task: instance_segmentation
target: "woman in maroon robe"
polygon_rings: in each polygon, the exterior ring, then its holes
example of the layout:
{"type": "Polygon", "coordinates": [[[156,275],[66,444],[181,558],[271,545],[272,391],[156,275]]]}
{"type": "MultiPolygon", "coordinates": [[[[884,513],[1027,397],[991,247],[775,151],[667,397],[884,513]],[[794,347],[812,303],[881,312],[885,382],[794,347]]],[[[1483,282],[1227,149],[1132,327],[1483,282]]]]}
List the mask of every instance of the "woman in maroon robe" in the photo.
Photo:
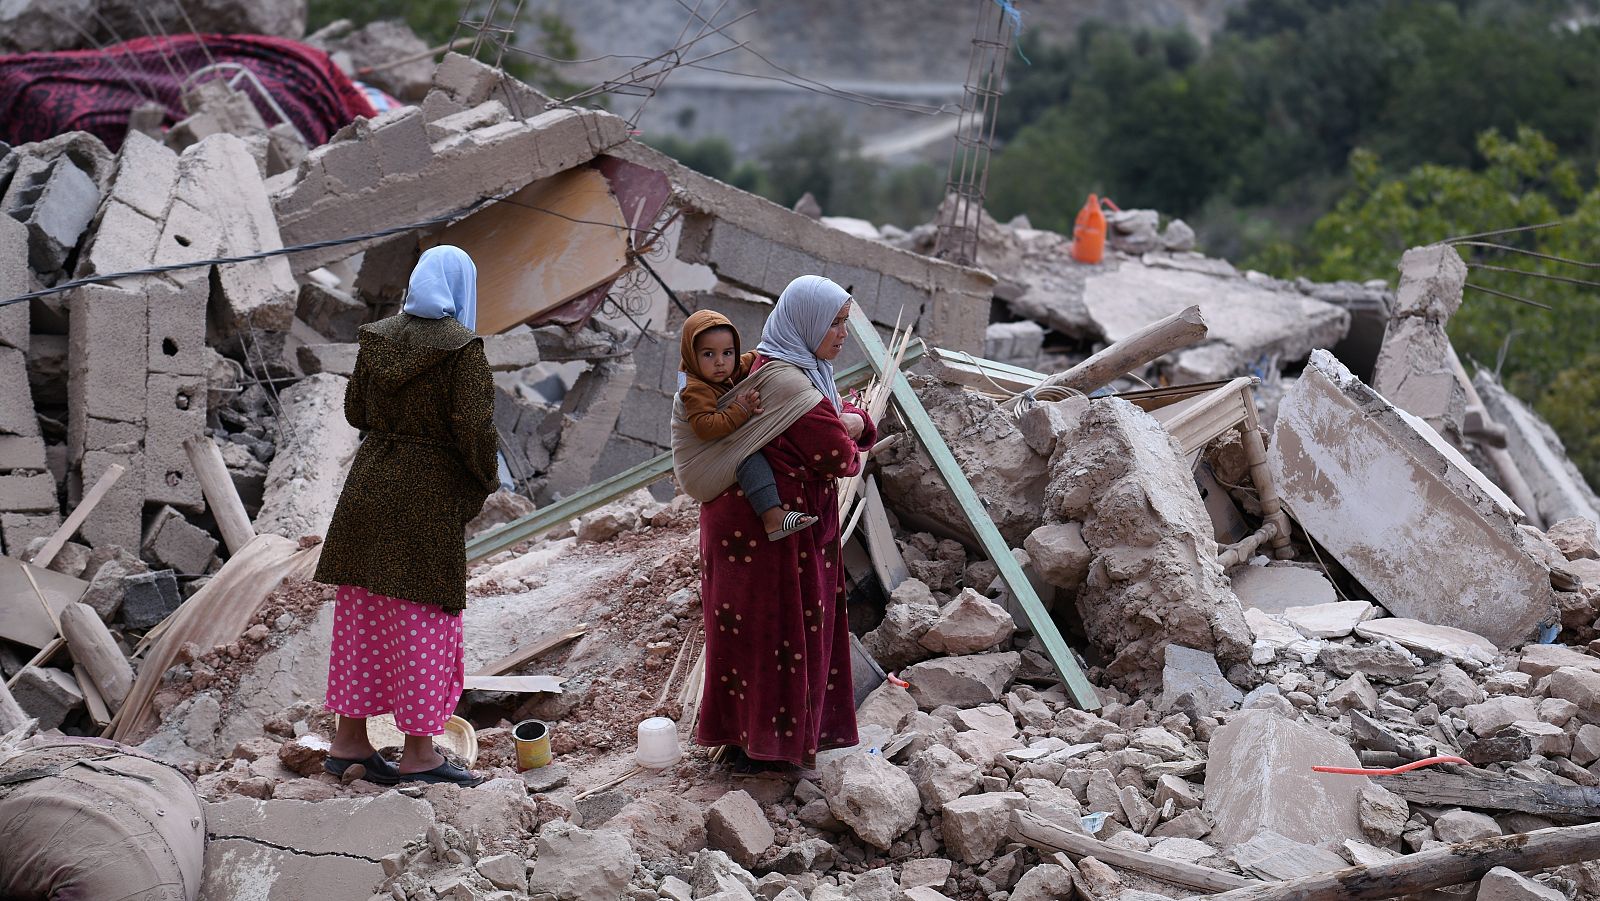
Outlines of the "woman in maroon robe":
{"type": "Polygon", "coordinates": [[[786,508],[816,515],[817,525],[772,542],[736,484],[702,507],[700,522],[703,613],[706,637],[705,676],[696,740],[704,746],[732,745],[736,770],[762,769],[764,763],[811,768],[818,751],[857,744],[836,480],[859,472],[859,452],[873,443],[876,429],[863,410],[841,400],[833,383],[832,364],[845,343],[850,297],[842,288],[820,276],[802,276],[784,290],[766,324],[754,369],[778,359],[804,369],[824,398],[764,448],[786,508]]]}

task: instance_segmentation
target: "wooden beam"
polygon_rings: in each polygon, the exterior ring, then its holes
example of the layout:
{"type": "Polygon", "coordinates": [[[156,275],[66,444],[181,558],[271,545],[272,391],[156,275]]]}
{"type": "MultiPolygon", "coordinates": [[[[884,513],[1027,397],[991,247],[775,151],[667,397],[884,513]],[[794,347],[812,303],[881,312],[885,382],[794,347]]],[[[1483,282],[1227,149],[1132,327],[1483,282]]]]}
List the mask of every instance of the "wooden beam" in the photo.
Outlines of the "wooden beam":
{"type": "Polygon", "coordinates": [[[1213,901],[1377,901],[1480,880],[1492,868],[1503,867],[1523,872],[1600,858],[1600,823],[1579,826],[1557,827],[1519,834],[1494,837],[1423,851],[1368,866],[1359,866],[1273,883],[1231,890],[1206,897],[1213,901]]]}
{"type": "MultiPolygon", "coordinates": [[[[535,537],[550,529],[651,484],[672,472],[672,454],[668,451],[571,495],[471,539],[465,544],[468,564],[488,557],[535,537]]],[[[864,384],[871,378],[872,368],[866,364],[859,364],[835,376],[841,391],[864,384]]],[[[901,367],[908,366],[920,359],[926,349],[920,341],[907,348],[901,367]]]]}
{"type": "Polygon", "coordinates": [[[464,689],[517,693],[561,693],[565,678],[543,675],[513,676],[498,675],[494,676],[473,674],[464,677],[464,689]]]}
{"type": "Polygon", "coordinates": [[[864,534],[873,568],[885,592],[890,593],[909,577],[909,572],[893,535],[875,478],[869,475],[865,479],[865,495],[861,512],[865,530],[864,534]]]}
{"type": "Polygon", "coordinates": [[[502,657],[473,672],[472,677],[482,677],[499,676],[517,668],[556,648],[585,634],[589,628],[589,624],[580,624],[567,632],[544,637],[530,645],[502,657]]]}
{"type": "Polygon", "coordinates": [[[103,729],[110,724],[113,716],[106,702],[91,676],[83,666],[74,664],[73,675],[84,697],[85,705],[92,723],[98,728],[103,729]]]}
{"type": "MultiPolygon", "coordinates": [[[[959,504],[970,527],[990,560],[994,562],[1013,597],[1018,601],[1075,703],[1086,711],[1101,707],[1097,694],[1078,666],[1074,656],[1001,535],[910,384],[900,372],[888,376],[893,399],[959,504]]],[[[850,331],[864,351],[870,364],[882,374],[888,358],[886,349],[867,315],[859,304],[851,304],[850,331]]]]}
{"type": "Polygon", "coordinates": [[[1191,306],[1179,312],[1137,330],[1062,373],[1049,376],[1038,387],[1062,386],[1087,394],[1105,386],[1117,378],[1173,351],[1193,345],[1205,339],[1208,332],[1207,325],[1198,306],[1191,306]]]}
{"type": "Polygon", "coordinates": [[[1075,861],[1084,857],[1093,857],[1103,862],[1175,885],[1210,892],[1227,891],[1259,885],[1257,881],[1198,865],[1164,858],[1149,853],[1114,847],[1087,835],[1071,832],[1030,812],[1018,810],[1011,814],[1011,838],[1045,852],[1062,852],[1075,861]]]}
{"type": "Polygon", "coordinates": [[[113,712],[121,707],[133,687],[134,673],[129,661],[124,657],[111,633],[94,610],[83,603],[72,603],[60,613],[61,630],[76,663],[87,672],[104,704],[113,712]]]}
{"type": "Polygon", "coordinates": [[[204,435],[194,435],[184,440],[183,446],[187,456],[199,479],[203,496],[217,524],[230,555],[238,553],[256,534],[253,524],[240,499],[221,453],[214,440],[204,435]]]}
{"type": "Polygon", "coordinates": [[[1465,775],[1442,772],[1423,772],[1419,771],[1377,778],[1377,783],[1413,803],[1431,806],[1457,806],[1493,811],[1512,811],[1550,817],[1575,818],[1587,820],[1600,819],[1600,788],[1530,782],[1493,775],[1465,775]]]}
{"type": "Polygon", "coordinates": [[[103,473],[61,525],[31,561],[36,566],[47,568],[56,555],[87,518],[94,508],[125,473],[125,467],[119,464],[112,463],[103,473]]]}

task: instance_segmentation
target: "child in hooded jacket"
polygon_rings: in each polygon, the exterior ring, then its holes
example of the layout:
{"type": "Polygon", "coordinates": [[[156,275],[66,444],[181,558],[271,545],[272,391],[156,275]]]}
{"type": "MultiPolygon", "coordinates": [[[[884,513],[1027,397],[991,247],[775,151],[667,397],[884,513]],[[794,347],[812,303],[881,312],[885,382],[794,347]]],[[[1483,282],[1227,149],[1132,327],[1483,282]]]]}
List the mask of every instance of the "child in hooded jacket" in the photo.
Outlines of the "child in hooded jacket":
{"type": "MultiPolygon", "coordinates": [[[[680,395],[687,418],[697,437],[708,442],[725,437],[744,425],[752,415],[762,412],[758,390],[741,390],[725,408],[718,410],[718,401],[749,375],[756,352],[741,353],[739,333],[724,315],[703,309],[688,316],[681,337],[680,395]]],[[[761,520],[770,540],[776,541],[817,523],[817,516],[782,509],[771,467],[759,450],[742,461],[737,470],[739,484],[750,504],[761,520]]]]}

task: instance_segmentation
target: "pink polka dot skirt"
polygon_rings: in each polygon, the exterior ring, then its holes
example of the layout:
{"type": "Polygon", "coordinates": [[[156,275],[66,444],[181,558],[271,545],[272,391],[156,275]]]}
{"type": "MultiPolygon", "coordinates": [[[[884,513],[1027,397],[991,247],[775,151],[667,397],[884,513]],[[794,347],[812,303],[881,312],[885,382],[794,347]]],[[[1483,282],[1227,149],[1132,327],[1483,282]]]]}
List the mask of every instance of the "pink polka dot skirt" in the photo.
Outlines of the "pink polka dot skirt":
{"type": "Polygon", "coordinates": [[[453,712],[463,692],[462,619],[434,606],[376,594],[356,586],[342,585],[337,590],[326,699],[328,708],[343,716],[357,718],[393,713],[398,728],[407,735],[439,735],[453,712]]]}

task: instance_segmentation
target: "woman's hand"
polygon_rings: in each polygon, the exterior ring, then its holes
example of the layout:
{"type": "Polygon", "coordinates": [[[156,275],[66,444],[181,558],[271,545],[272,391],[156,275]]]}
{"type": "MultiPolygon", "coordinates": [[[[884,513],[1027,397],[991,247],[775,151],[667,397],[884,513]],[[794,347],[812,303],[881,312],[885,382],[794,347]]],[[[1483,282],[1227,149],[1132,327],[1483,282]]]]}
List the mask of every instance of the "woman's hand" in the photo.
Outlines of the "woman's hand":
{"type": "Polygon", "coordinates": [[[853,439],[859,439],[864,432],[865,424],[864,418],[860,414],[848,411],[841,414],[841,420],[848,435],[853,439]]]}

